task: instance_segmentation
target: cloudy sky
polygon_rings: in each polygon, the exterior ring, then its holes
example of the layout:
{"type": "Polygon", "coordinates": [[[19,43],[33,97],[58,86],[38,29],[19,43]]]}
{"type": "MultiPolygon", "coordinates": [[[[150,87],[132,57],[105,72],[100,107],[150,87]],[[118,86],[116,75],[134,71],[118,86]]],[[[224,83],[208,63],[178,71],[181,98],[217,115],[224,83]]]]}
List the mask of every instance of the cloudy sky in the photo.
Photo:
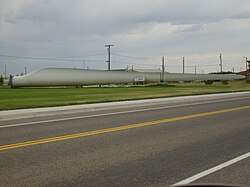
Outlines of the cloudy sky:
{"type": "Polygon", "coordinates": [[[21,74],[26,66],[28,72],[41,68],[52,67],[59,67],[101,69],[107,69],[107,53],[106,44],[114,44],[111,49],[112,57],[112,68],[124,68],[132,65],[136,68],[145,68],[156,69],[161,67],[161,57],[166,56],[166,72],[182,72],[182,57],[185,56],[186,72],[193,73],[196,65],[198,73],[219,71],[219,54],[223,53],[223,70],[238,71],[246,69],[244,56],[250,57],[250,0],[244,0],[118,0],[0,0],[0,74],[3,74],[6,64],[8,74],[21,74]]]}

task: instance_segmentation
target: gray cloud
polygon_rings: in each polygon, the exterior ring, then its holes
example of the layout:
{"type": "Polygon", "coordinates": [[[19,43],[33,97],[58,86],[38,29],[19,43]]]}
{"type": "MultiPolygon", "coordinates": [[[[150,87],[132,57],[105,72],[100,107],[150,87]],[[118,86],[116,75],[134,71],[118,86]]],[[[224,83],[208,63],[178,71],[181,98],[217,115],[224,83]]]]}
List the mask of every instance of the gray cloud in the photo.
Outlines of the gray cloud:
{"type": "Polygon", "coordinates": [[[173,24],[201,24],[219,21],[225,19],[235,19],[250,18],[250,2],[245,0],[231,0],[221,1],[214,0],[210,1],[190,0],[184,1],[178,0],[170,1],[166,0],[146,1],[145,0],[133,1],[115,0],[111,1],[103,0],[81,1],[67,1],[55,0],[53,1],[29,1],[20,5],[20,7],[15,11],[9,11],[5,16],[9,22],[24,24],[29,24],[35,28],[38,27],[42,27],[45,32],[55,31],[59,31],[67,33],[80,34],[93,34],[93,32],[99,34],[115,33],[132,29],[139,24],[155,22],[156,23],[164,23],[169,22],[173,24]]]}

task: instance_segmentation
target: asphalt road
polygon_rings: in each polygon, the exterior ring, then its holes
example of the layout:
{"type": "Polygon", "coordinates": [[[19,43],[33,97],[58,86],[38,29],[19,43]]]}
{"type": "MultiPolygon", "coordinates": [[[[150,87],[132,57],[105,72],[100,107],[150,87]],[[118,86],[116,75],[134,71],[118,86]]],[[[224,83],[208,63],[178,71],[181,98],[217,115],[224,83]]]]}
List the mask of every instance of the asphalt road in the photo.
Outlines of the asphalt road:
{"type": "MultiPolygon", "coordinates": [[[[137,103],[133,105],[109,107],[104,109],[96,110],[77,111],[53,115],[45,115],[16,119],[5,120],[0,121],[0,186],[169,186],[213,167],[250,152],[250,92],[234,95],[223,95],[181,99],[174,99],[169,101],[137,103]]],[[[225,183],[245,185],[250,185],[250,157],[241,161],[194,181],[193,183],[225,183]]]]}

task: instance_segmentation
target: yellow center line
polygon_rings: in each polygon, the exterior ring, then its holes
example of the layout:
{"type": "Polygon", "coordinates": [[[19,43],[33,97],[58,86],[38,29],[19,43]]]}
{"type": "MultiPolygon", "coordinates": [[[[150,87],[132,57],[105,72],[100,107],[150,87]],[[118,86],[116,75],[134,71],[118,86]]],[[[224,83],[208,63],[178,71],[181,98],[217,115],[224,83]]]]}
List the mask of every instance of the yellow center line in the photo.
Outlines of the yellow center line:
{"type": "Polygon", "coordinates": [[[0,151],[8,150],[23,147],[54,142],[72,139],[83,137],[108,133],[136,128],[150,126],[171,122],[189,119],[208,116],[217,114],[224,113],[241,110],[246,109],[250,109],[250,106],[244,106],[240,107],[214,111],[189,115],[176,117],[153,121],[134,124],[127,125],[123,126],[109,128],[79,133],[60,136],[49,138],[35,140],[11,144],[0,146],[0,151]]]}

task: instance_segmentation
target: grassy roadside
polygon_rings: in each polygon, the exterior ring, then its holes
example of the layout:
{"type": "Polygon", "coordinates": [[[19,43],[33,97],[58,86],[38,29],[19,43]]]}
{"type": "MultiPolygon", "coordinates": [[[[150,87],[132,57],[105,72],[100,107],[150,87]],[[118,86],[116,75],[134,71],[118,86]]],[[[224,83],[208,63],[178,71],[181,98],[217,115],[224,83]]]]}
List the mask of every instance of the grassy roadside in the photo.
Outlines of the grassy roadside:
{"type": "Polygon", "coordinates": [[[204,83],[180,83],[164,85],[139,86],[127,87],[114,88],[110,87],[106,88],[48,88],[24,88],[12,89],[8,87],[0,87],[0,110],[20,109],[25,108],[34,108],[39,107],[58,106],[80,104],[90,103],[107,102],[139,99],[158,98],[178,96],[191,95],[203,94],[216,93],[228,92],[245,91],[250,91],[250,84],[245,81],[233,81],[226,85],[224,85],[221,83],[215,83],[211,85],[204,85],[204,83]]]}

